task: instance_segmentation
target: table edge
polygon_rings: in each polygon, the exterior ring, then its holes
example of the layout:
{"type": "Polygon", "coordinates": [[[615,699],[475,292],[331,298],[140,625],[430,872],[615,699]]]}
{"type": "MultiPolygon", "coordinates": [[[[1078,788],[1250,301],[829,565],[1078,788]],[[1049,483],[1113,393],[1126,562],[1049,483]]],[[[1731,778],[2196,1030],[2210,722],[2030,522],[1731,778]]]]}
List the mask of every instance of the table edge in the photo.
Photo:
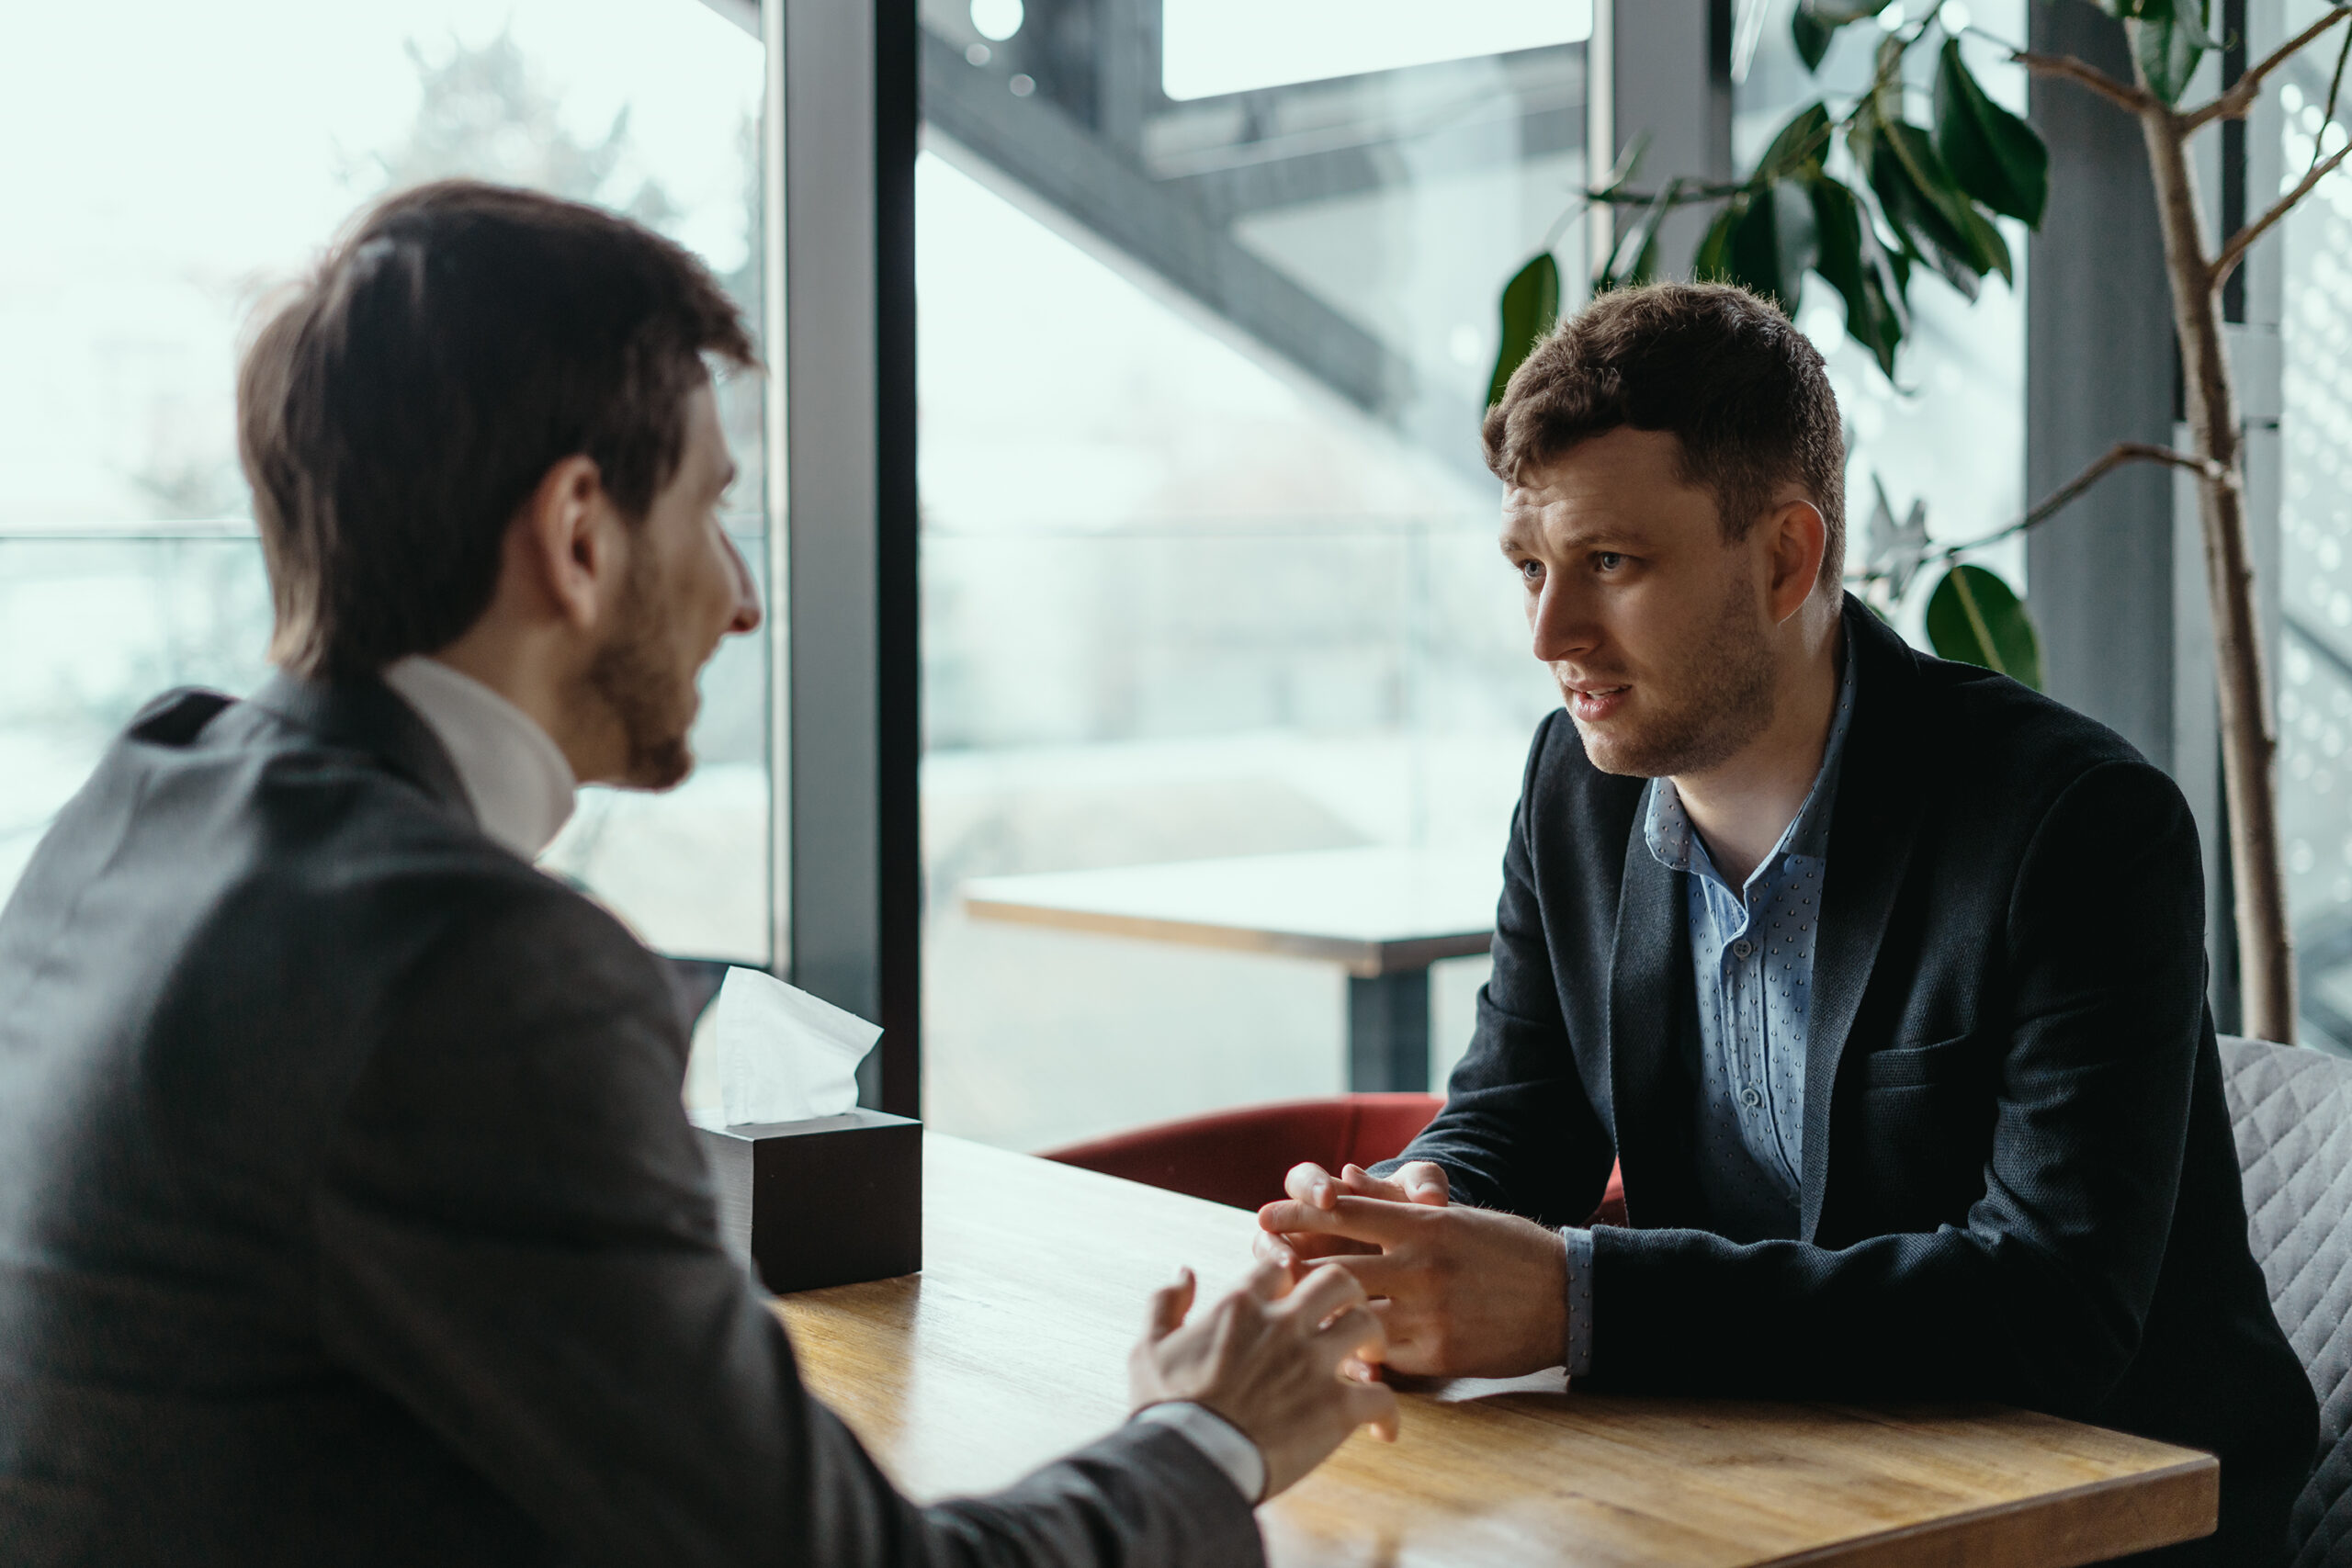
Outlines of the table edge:
{"type": "MultiPolygon", "coordinates": [[[[1807,1568],[1814,1564],[1849,1568],[1890,1568],[1914,1561],[1913,1549],[1943,1535],[2111,1495],[2165,1496],[2185,1487],[2201,1494],[2190,1506],[2200,1504],[2205,1528],[2191,1535],[2098,1543],[2089,1555],[2039,1559],[2033,1568],[2073,1568],[2208,1537],[2218,1528],[2219,1461],[2212,1453],[2185,1450],[2183,1459],[2157,1470],[2086,1483],[2078,1486],[1964,1511],[1770,1559],[1758,1563],[1755,1568],[1807,1568]]],[[[1988,1568],[2007,1559],[1982,1558],[1988,1568]]]]}
{"type": "Polygon", "coordinates": [[[1483,954],[1490,950],[1493,931],[1488,929],[1395,939],[1349,938],[1018,902],[967,894],[962,899],[966,914],[977,919],[1149,941],[1335,963],[1362,978],[1422,968],[1441,959],[1483,954]]]}

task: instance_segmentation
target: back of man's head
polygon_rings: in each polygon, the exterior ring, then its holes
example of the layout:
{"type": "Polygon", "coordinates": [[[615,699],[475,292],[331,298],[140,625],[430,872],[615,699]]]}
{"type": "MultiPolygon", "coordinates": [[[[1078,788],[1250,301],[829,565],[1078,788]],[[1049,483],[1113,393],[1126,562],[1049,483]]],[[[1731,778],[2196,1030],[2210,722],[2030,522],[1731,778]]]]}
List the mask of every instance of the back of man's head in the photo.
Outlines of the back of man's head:
{"type": "Polygon", "coordinates": [[[739,314],[705,267],[676,243],[596,208],[474,181],[447,181],[396,194],[365,213],[259,332],[240,367],[239,441],[271,581],[276,617],[271,658],[299,676],[352,676],[453,642],[484,613],[497,585],[506,527],[552,466],[577,454],[594,460],[604,490],[624,516],[639,519],[681,460],[687,396],[706,380],[705,353],[749,367],[754,353],[739,314]]]}
{"type": "Polygon", "coordinates": [[[1838,409],[1820,354],[1773,304],[1729,285],[1664,283],[1605,292],[1537,344],[1485,418],[1483,434],[1487,465],[1509,485],[1589,439],[1622,426],[1676,434],[1684,480],[1713,491],[1727,540],[1740,539],[1793,488],[1820,511],[1827,536],[1818,584],[1834,593],[1843,570],[1845,448],[1838,409]]]}

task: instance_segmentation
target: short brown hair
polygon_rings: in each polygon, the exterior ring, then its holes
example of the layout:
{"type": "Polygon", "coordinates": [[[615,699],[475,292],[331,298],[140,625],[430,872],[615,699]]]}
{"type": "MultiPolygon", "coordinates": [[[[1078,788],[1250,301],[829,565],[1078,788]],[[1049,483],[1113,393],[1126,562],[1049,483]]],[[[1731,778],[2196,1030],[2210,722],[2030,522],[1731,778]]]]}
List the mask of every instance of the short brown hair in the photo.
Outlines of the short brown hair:
{"type": "Polygon", "coordinates": [[[605,491],[627,517],[640,519],[683,458],[686,397],[707,380],[706,352],[749,367],[755,355],[739,313],[705,266],[680,246],[634,223],[585,205],[476,181],[445,181],[396,194],[362,214],[257,334],[239,367],[239,442],[271,583],[276,621],[270,656],[298,676],[333,677],[371,672],[402,656],[442,649],[460,637],[490,605],[508,525],[556,462],[578,454],[595,461],[605,491]]]}
{"type": "Polygon", "coordinates": [[[1820,354],[1771,302],[1725,284],[1659,283],[1604,293],[1543,339],[1513,375],[1482,426],[1487,465],[1509,485],[1528,465],[1552,462],[1583,441],[1620,427],[1670,432],[1679,439],[1681,478],[1713,493],[1727,540],[1743,538],[1791,482],[1801,487],[1822,514],[1827,534],[1819,585],[1836,589],[1843,571],[1845,448],[1838,409],[1820,354]]]}

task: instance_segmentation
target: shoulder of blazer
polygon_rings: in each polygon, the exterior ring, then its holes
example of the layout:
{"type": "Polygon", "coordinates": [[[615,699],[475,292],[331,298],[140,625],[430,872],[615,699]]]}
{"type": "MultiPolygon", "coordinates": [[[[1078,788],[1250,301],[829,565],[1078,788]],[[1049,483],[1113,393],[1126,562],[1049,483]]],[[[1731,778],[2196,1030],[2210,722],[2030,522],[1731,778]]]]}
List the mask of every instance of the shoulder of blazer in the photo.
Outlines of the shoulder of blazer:
{"type": "MultiPolygon", "coordinates": [[[[286,923],[279,936],[288,948],[310,946],[328,933],[386,962],[358,966],[381,982],[447,932],[492,920],[545,930],[551,948],[642,949],[610,911],[481,833],[452,771],[431,734],[384,690],[385,703],[350,703],[341,692],[322,704],[325,723],[286,703],[234,702],[211,693],[173,693],[149,706],[125,739],[135,754],[128,764],[148,777],[179,774],[177,788],[149,792],[149,809],[189,809],[210,823],[206,842],[222,856],[224,919],[233,911],[286,923]]],[[[249,923],[236,940],[267,945],[273,941],[249,923]]]]}
{"type": "Polygon", "coordinates": [[[1914,652],[1920,678],[1914,688],[1922,721],[1915,728],[1921,749],[1917,766],[2007,815],[2035,818],[2082,776],[2120,763],[2128,772],[2153,774],[2175,785],[2124,737],[2091,717],[2004,675],[1914,652]]]}

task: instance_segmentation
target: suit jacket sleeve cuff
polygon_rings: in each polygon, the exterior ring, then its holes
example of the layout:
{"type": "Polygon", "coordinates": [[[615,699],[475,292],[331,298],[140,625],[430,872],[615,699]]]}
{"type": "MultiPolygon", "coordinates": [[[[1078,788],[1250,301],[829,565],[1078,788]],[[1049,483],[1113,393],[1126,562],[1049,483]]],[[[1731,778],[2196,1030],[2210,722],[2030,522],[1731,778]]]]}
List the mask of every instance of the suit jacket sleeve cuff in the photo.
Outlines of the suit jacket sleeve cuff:
{"type": "Polygon", "coordinates": [[[1266,1477],[1263,1457],[1254,1442],[1233,1425],[1199,1403],[1170,1402],[1148,1406],[1136,1415],[1136,1421],[1167,1426],[1187,1439],[1231,1482],[1245,1502],[1254,1506],[1264,1495],[1266,1477]]]}
{"type": "Polygon", "coordinates": [[[1591,1367],[1593,1241],[1591,1230],[1581,1227],[1563,1227],[1560,1233],[1566,1245],[1566,1292],[1567,1332],[1564,1360],[1568,1377],[1577,1378],[1588,1376],[1591,1367]]]}

